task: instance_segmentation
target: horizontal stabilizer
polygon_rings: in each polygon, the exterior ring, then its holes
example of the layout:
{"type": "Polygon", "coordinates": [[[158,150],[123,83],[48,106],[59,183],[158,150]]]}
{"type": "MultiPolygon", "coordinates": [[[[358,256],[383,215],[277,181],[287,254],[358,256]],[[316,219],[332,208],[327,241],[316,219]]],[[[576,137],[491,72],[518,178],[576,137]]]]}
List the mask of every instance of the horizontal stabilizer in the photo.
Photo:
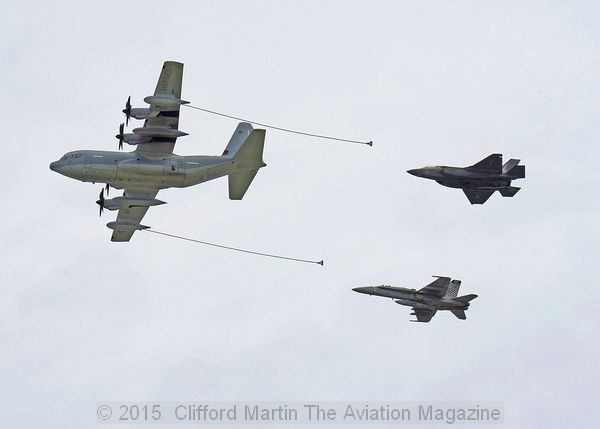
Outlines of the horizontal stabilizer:
{"type": "Polygon", "coordinates": [[[502,154],[492,154],[481,161],[467,168],[473,170],[491,172],[495,172],[500,173],[502,170],[502,154]]]}
{"type": "Polygon", "coordinates": [[[466,315],[464,311],[465,310],[451,310],[452,313],[458,318],[462,320],[464,320],[466,319],[466,315]]]}
{"type": "Polygon", "coordinates": [[[505,173],[511,179],[516,179],[525,178],[525,166],[521,166],[517,165],[512,168],[505,173]]]}
{"type": "Polygon", "coordinates": [[[454,298],[455,301],[464,302],[469,302],[474,299],[477,298],[477,295],[473,294],[470,294],[466,295],[454,298]]]}
{"type": "Polygon", "coordinates": [[[484,204],[494,192],[494,190],[481,190],[463,189],[463,191],[469,200],[471,204],[484,204]]]}
{"type": "Polygon", "coordinates": [[[504,197],[512,197],[522,188],[516,187],[507,187],[499,190],[500,194],[504,197]]]}

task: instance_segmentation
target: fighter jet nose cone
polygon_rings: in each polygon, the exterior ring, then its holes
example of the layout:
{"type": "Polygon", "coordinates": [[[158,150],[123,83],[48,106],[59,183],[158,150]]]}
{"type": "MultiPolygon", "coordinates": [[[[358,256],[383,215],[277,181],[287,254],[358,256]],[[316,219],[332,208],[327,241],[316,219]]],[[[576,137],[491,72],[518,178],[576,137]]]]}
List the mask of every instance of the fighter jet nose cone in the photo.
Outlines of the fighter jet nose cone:
{"type": "Polygon", "coordinates": [[[58,162],[53,162],[51,163],[50,163],[49,167],[52,171],[56,171],[57,163],[58,162]]]}
{"type": "Polygon", "coordinates": [[[415,176],[419,176],[419,174],[420,170],[418,169],[410,169],[412,170],[407,170],[407,174],[408,173],[415,176]]]}
{"type": "Polygon", "coordinates": [[[373,287],[356,287],[358,288],[353,288],[352,290],[359,293],[368,294],[372,294],[373,292],[373,287]]]}

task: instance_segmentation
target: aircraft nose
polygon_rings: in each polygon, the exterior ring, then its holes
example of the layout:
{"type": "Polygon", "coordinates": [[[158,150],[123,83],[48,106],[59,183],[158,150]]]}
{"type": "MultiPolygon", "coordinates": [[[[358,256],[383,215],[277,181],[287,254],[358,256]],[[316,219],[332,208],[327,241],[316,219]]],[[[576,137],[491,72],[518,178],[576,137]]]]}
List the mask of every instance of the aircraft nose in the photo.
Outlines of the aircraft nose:
{"type": "Polygon", "coordinates": [[[356,287],[358,288],[353,288],[352,290],[359,293],[368,294],[370,295],[373,294],[373,287],[356,287]]]}
{"type": "Polygon", "coordinates": [[[57,162],[55,161],[56,162],[51,162],[49,166],[49,167],[52,171],[56,171],[57,166],[57,162]]]}
{"type": "Polygon", "coordinates": [[[419,177],[421,174],[421,169],[410,169],[412,170],[407,170],[407,174],[408,173],[415,176],[419,177]]]}

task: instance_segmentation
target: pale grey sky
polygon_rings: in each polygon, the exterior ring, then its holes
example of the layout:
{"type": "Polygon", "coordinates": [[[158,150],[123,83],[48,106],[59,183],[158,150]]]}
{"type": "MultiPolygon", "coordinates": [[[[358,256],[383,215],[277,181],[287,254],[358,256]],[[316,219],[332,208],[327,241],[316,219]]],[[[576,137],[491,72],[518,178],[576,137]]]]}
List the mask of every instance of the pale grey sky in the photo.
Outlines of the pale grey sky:
{"type": "MultiPolygon", "coordinates": [[[[3,1],[0,45],[3,88],[1,105],[3,210],[0,215],[2,297],[0,301],[0,425],[8,427],[82,428],[95,425],[95,404],[101,400],[492,400],[505,402],[506,428],[597,427],[599,294],[598,289],[599,217],[600,5],[593,1],[411,1],[81,2],[3,1]],[[100,186],[73,181],[50,171],[47,164],[74,149],[117,150],[115,135],[128,94],[137,106],[153,91],[163,60],[185,62],[183,97],[197,105],[273,124],[376,142],[373,148],[310,139],[268,130],[264,157],[268,166],[260,171],[243,201],[229,201],[225,179],[159,194],[169,204],[151,209],[143,222],[158,230],[270,252],[325,260],[325,267],[262,259],[140,233],[128,244],[111,243],[106,224],[115,213],[98,218],[95,202],[100,186]],[[483,206],[471,206],[461,192],[407,175],[406,170],[430,164],[469,165],[495,152],[523,160],[528,169],[520,191],[512,200],[495,195],[483,206]],[[417,288],[429,282],[432,274],[462,279],[461,293],[477,293],[464,322],[442,312],[429,324],[408,323],[410,308],[351,292],[352,287],[384,283],[417,288]]],[[[179,127],[190,134],[176,144],[178,154],[220,154],[237,123],[184,109],[179,127]]]]}

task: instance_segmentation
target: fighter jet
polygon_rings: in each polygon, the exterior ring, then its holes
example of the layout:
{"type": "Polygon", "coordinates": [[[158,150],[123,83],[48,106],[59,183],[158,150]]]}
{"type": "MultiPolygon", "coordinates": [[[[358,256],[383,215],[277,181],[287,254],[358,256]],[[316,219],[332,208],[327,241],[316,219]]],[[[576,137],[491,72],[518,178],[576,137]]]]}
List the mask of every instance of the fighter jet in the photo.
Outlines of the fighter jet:
{"type": "Polygon", "coordinates": [[[521,188],[511,186],[511,181],[525,177],[525,166],[518,166],[520,160],[511,159],[502,165],[502,154],[492,154],[481,161],[469,167],[430,166],[418,169],[407,170],[407,172],[415,176],[434,180],[444,186],[455,188],[461,188],[472,204],[484,204],[497,189],[503,197],[513,197],[521,188]]]}
{"type": "Polygon", "coordinates": [[[467,318],[465,312],[469,307],[469,302],[477,297],[477,295],[471,294],[458,297],[458,292],[461,284],[461,280],[452,280],[448,277],[435,276],[436,280],[419,290],[397,287],[387,286],[357,287],[352,290],[356,292],[390,298],[400,305],[411,306],[413,311],[412,315],[416,316],[417,320],[410,320],[413,322],[422,322],[427,323],[432,319],[438,310],[449,310],[458,318],[463,320],[467,318]]]}
{"type": "Polygon", "coordinates": [[[238,125],[221,156],[180,156],[172,153],[177,139],[188,134],[178,129],[180,106],[190,103],[181,99],[183,63],[168,61],[163,65],[154,94],[143,99],[150,108],[133,108],[128,98],[124,111],[127,124],[130,118],[144,120],[144,126],[133,129],[131,133],[124,133],[124,124],[120,124],[118,138],[120,150],[124,142],[137,148],[131,152],[80,150],[70,152],[50,165],[50,169],[63,175],[80,181],[106,184],[97,201],[102,216],[103,209],[118,210],[117,220],[106,224],[113,231],[111,241],[125,242],[130,240],[135,231],[150,228],[140,223],[149,207],[166,203],[155,198],[159,190],[171,187],[185,188],[223,176],[229,176],[229,199],[241,200],[260,168],[266,166],[262,159],[265,135],[265,129],[253,129],[251,124],[243,122],[238,125]],[[111,187],[124,190],[123,195],[110,199],[104,197],[104,188],[107,193],[111,187]]]}

